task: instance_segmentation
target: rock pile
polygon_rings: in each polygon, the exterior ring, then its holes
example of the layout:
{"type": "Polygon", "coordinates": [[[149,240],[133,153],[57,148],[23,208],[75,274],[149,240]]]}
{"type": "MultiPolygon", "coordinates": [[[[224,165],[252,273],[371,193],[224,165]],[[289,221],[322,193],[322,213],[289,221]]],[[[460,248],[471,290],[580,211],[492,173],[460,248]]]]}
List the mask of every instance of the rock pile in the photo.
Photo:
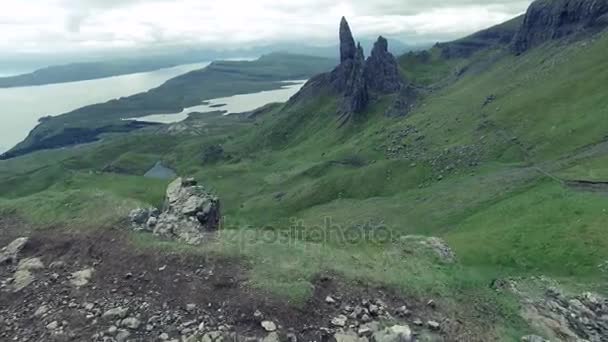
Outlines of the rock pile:
{"type": "Polygon", "coordinates": [[[589,292],[574,296],[565,295],[555,288],[550,288],[542,300],[527,300],[523,314],[530,324],[550,337],[564,341],[575,341],[604,342],[608,334],[608,299],[589,292]]]}
{"type": "Polygon", "coordinates": [[[400,242],[406,246],[413,245],[415,251],[421,248],[424,250],[429,251],[435,254],[440,261],[444,263],[454,263],[456,259],[455,253],[443,239],[436,237],[429,237],[414,235],[409,235],[400,237],[400,242]]]}
{"type": "Polygon", "coordinates": [[[139,208],[132,211],[129,216],[132,228],[139,231],[149,231],[159,236],[182,241],[188,244],[200,244],[203,240],[206,232],[218,230],[220,222],[220,203],[218,198],[208,192],[193,179],[186,179],[178,178],[167,187],[165,205],[162,211],[155,208],[139,208]]]}

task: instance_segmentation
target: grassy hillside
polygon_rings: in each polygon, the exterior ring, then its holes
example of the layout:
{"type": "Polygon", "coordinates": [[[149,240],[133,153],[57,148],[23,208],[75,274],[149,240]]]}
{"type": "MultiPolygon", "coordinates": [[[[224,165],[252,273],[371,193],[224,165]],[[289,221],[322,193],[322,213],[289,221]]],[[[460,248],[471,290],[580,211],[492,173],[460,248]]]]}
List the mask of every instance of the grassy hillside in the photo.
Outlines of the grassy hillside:
{"type": "MultiPolygon", "coordinates": [[[[225,230],[212,248],[214,252],[245,257],[251,264],[250,271],[254,284],[298,302],[310,295],[312,278],[323,270],[343,275],[346,279],[395,288],[406,293],[421,296],[440,296],[443,305],[475,322],[478,333],[488,340],[516,340],[532,330],[518,318],[512,298],[487,287],[497,277],[543,275],[559,279],[574,287],[591,287],[608,294],[607,275],[596,266],[608,260],[606,193],[569,187],[567,180],[608,181],[607,115],[608,103],[603,86],[608,76],[608,34],[604,34],[571,44],[555,41],[516,57],[500,46],[490,46],[467,57],[445,58],[439,45],[425,54],[409,54],[399,58],[403,73],[425,90],[416,109],[406,118],[388,118],[382,115],[392,98],[379,98],[360,119],[339,129],[336,114],[338,100],[332,96],[306,97],[286,105],[271,106],[254,118],[203,116],[191,119],[190,123],[205,123],[204,130],[169,134],[162,130],[144,130],[73,149],[40,152],[0,163],[0,209],[17,214],[39,226],[117,224],[130,208],[161,203],[165,182],[142,178],[143,172],[160,159],[183,175],[193,176],[220,195],[226,217],[225,230]],[[453,265],[440,264],[428,256],[415,254],[399,238],[410,233],[443,237],[454,248],[459,262],[453,265]],[[384,232],[388,234],[346,242],[337,232],[384,232]],[[225,153],[220,160],[207,161],[201,154],[211,145],[221,145],[225,153]],[[128,165],[121,174],[103,172],[107,165],[128,165]],[[305,235],[293,235],[293,222],[301,222],[305,235]],[[268,240],[266,234],[288,238],[268,240]],[[94,215],[101,210],[113,215],[94,215]]],[[[147,236],[134,235],[134,244],[180,249],[177,245],[159,242],[147,236]]],[[[212,68],[230,70],[230,63],[212,68]]],[[[254,78],[265,76],[256,70],[254,78]]]]}

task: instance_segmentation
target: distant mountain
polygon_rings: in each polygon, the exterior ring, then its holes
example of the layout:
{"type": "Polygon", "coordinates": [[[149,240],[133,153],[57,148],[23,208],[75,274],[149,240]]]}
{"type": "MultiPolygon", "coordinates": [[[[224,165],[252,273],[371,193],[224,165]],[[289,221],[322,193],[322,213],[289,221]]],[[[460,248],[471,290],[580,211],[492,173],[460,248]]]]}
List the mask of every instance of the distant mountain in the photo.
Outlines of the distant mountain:
{"type": "MultiPolygon", "coordinates": [[[[188,49],[178,48],[160,53],[135,52],[129,57],[117,55],[105,59],[98,56],[73,56],[53,57],[37,56],[0,57],[0,64],[11,66],[19,70],[38,68],[34,72],[0,78],[0,88],[31,86],[70,82],[95,79],[114,76],[152,71],[184,64],[195,63],[222,59],[243,58],[250,59],[275,52],[279,52],[337,59],[337,44],[326,46],[316,46],[294,43],[283,43],[259,47],[222,51],[213,51],[201,49],[188,49]],[[65,60],[78,61],[66,63],[65,60]],[[40,65],[49,65],[42,67],[37,67],[40,65]]],[[[419,50],[429,46],[420,45],[407,45],[397,39],[389,40],[390,49],[393,54],[398,55],[414,50],[419,50]]],[[[365,38],[360,40],[365,52],[369,53],[372,49],[375,39],[365,38]]]]}
{"type": "MultiPolygon", "coordinates": [[[[338,42],[335,44],[324,46],[310,46],[299,44],[278,44],[266,47],[272,51],[283,51],[293,53],[324,57],[333,58],[337,60],[338,56],[339,46],[338,42]]],[[[433,44],[418,44],[408,45],[399,40],[389,38],[388,41],[390,52],[395,55],[400,55],[412,51],[423,50],[430,47],[433,44]]],[[[376,41],[377,37],[366,37],[359,40],[365,54],[368,55],[372,50],[376,41]]]]}

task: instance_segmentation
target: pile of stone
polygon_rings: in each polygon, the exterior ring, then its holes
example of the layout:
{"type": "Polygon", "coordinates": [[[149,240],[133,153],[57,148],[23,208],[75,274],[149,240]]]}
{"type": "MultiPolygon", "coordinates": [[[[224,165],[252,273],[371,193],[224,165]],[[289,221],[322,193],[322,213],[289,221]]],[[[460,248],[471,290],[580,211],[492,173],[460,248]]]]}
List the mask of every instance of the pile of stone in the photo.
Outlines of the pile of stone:
{"type": "Polygon", "coordinates": [[[420,251],[424,252],[428,251],[432,253],[443,263],[454,263],[456,260],[456,255],[447,243],[443,239],[436,237],[430,237],[415,235],[400,236],[399,242],[404,246],[413,248],[412,252],[420,251]]]}
{"type": "Polygon", "coordinates": [[[589,292],[574,296],[565,295],[556,288],[550,288],[542,299],[538,300],[528,299],[524,311],[524,315],[537,330],[541,331],[549,337],[565,341],[576,341],[603,342],[608,335],[608,299],[589,292]]]}
{"type": "Polygon", "coordinates": [[[193,179],[178,178],[169,185],[167,189],[164,207],[162,211],[155,208],[139,208],[132,211],[129,216],[132,229],[139,231],[149,231],[158,236],[182,241],[186,243],[195,245],[203,242],[206,233],[217,230],[220,224],[220,202],[217,197],[208,192],[193,179]]]}

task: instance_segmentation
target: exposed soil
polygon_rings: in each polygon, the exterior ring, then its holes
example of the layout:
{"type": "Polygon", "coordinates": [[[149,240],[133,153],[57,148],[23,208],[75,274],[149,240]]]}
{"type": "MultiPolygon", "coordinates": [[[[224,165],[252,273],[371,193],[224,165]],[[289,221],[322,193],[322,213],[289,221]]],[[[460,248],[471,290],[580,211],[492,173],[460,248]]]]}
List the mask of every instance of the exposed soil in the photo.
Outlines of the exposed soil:
{"type": "MultiPolygon", "coordinates": [[[[334,275],[319,275],[314,282],[314,294],[304,305],[296,305],[249,286],[246,268],[242,262],[213,256],[189,255],[150,250],[138,250],[129,244],[127,234],[120,230],[102,230],[74,233],[54,229],[33,232],[19,258],[39,257],[46,268],[35,272],[35,281],[19,292],[12,292],[9,281],[3,281],[0,291],[0,340],[45,341],[121,341],[116,332],[108,333],[112,328],[129,335],[127,340],[140,341],[156,341],[163,332],[175,339],[193,332],[206,331],[232,331],[241,336],[260,338],[267,334],[260,324],[261,318],[253,313],[261,311],[264,320],[275,322],[282,337],[288,334],[300,341],[320,341],[331,340],[335,330],[330,323],[333,318],[367,302],[380,303],[385,313],[372,319],[379,321],[389,319],[409,324],[414,332],[433,337],[437,341],[466,341],[485,340],[473,336],[461,322],[443,312],[441,308],[428,304],[428,299],[404,298],[389,290],[344,282],[334,275]],[[134,317],[142,323],[137,328],[121,329],[120,319],[104,319],[103,313],[115,307],[123,307],[129,310],[125,317],[134,317]],[[70,283],[73,272],[94,268],[94,273],[87,284],[79,288],[70,283]],[[430,319],[441,323],[441,328],[433,331],[425,325],[430,319]],[[398,317],[396,310],[405,304],[410,312],[406,317],[398,317]],[[34,315],[42,307],[48,307],[48,313],[34,315]],[[336,303],[327,303],[327,296],[334,298],[336,303]],[[419,326],[412,323],[418,320],[424,323],[419,326]]],[[[0,218],[0,246],[4,246],[15,238],[24,235],[25,225],[16,218],[0,218]]],[[[0,265],[0,281],[14,277],[16,265],[0,265]]],[[[355,331],[360,322],[349,319],[355,331]]]]}

